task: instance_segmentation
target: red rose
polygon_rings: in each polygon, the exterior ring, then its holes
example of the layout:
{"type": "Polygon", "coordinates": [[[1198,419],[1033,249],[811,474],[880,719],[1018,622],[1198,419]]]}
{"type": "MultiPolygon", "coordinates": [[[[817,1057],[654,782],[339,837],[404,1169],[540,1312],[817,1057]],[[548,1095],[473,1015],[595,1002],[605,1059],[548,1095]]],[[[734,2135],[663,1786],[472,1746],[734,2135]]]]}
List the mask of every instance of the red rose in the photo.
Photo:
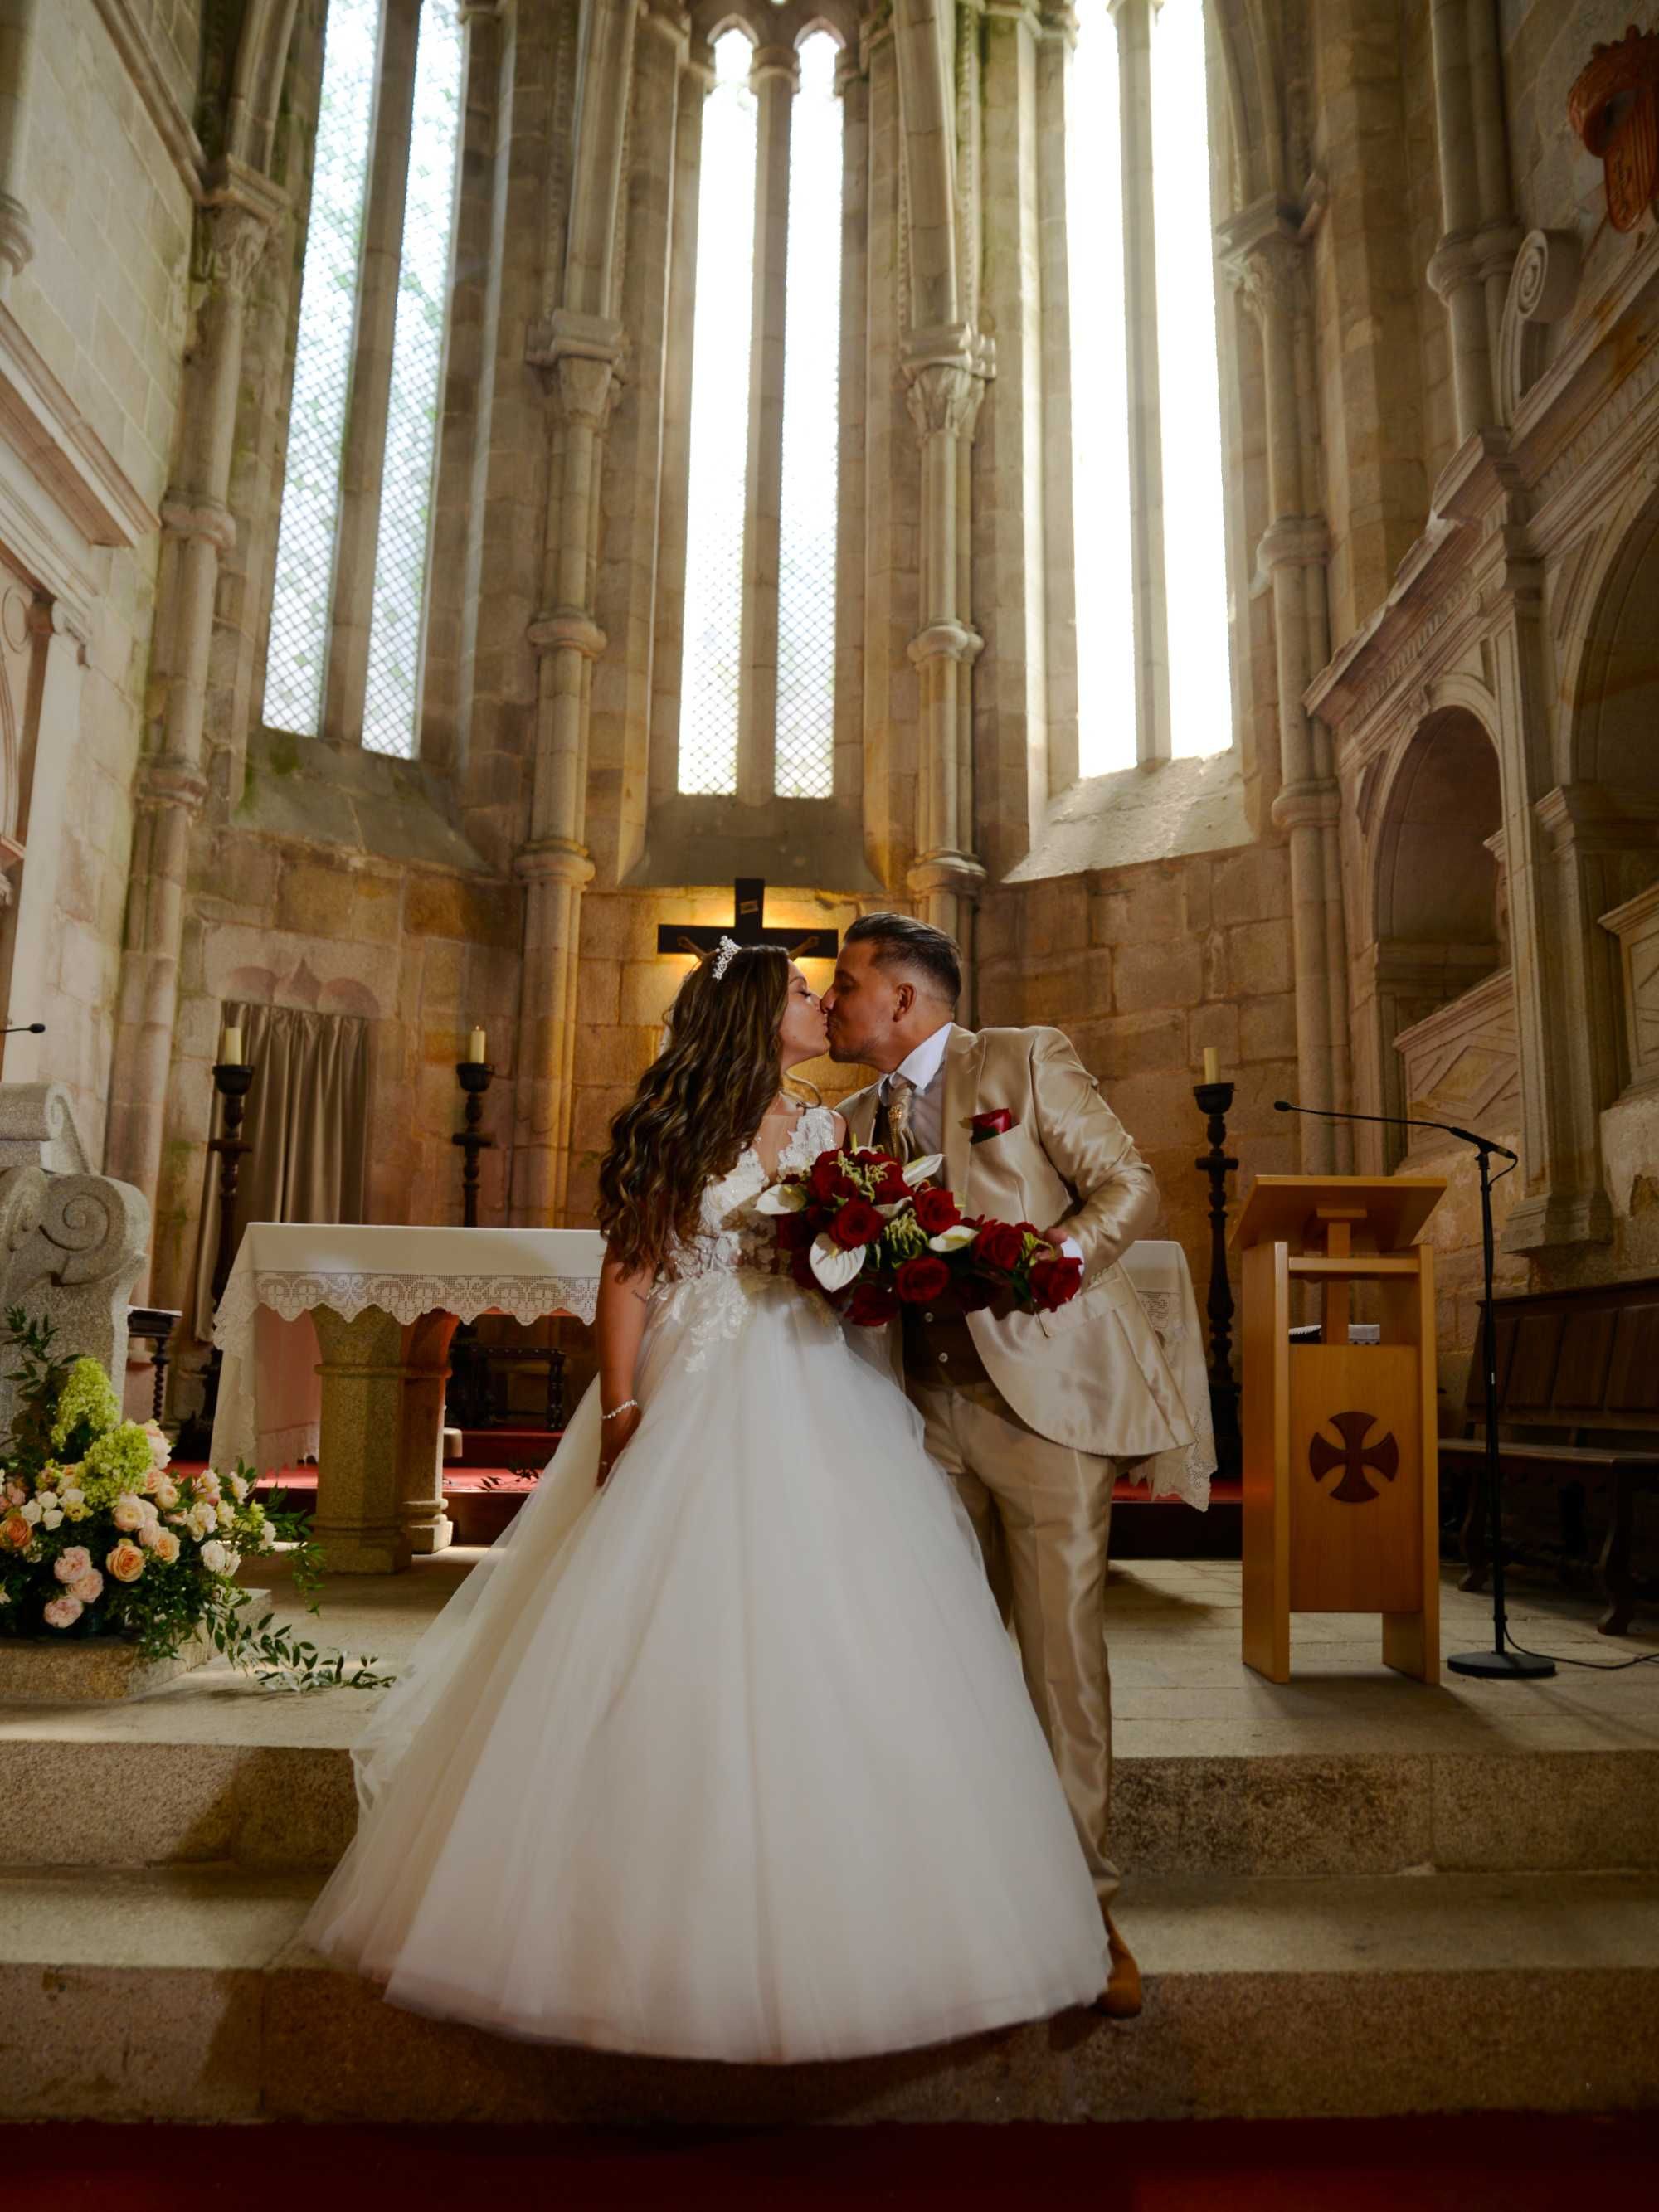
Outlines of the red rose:
{"type": "Polygon", "coordinates": [[[929,1237],[936,1236],[961,1221],[961,1212],[951,1193],[941,1188],[928,1186],[917,1192],[915,1200],[915,1210],[919,1224],[929,1237]]]}
{"type": "Polygon", "coordinates": [[[826,1204],[846,1194],[854,1188],[845,1172],[842,1154],[834,1151],[827,1151],[818,1156],[808,1176],[808,1186],[811,1197],[821,1204],[826,1204]]]}
{"type": "Polygon", "coordinates": [[[1010,1224],[993,1220],[987,1222],[978,1233],[971,1248],[975,1259],[986,1267],[1002,1273],[1012,1273],[1024,1256],[1024,1239],[1021,1231],[1010,1224]]]}
{"type": "Polygon", "coordinates": [[[843,1310],[844,1318],[851,1323],[866,1326],[877,1326],[890,1321],[898,1312],[898,1300],[890,1285],[865,1277],[856,1282],[851,1297],[843,1310]]]}
{"type": "Polygon", "coordinates": [[[902,1166],[896,1161],[889,1161],[883,1166],[875,1194],[877,1202],[885,1204],[897,1203],[909,1195],[909,1188],[905,1180],[902,1166]]]}
{"type": "Polygon", "coordinates": [[[882,1217],[872,1204],[860,1197],[854,1197],[840,1212],[830,1224],[830,1237],[842,1249],[849,1250],[867,1244],[880,1236],[885,1225],[882,1217]]]}
{"type": "Polygon", "coordinates": [[[970,1120],[971,1142],[979,1142],[989,1137],[1004,1133],[1016,1124],[1012,1111],[1006,1108],[998,1108],[975,1114],[970,1120]]]}
{"type": "Polygon", "coordinates": [[[1075,1297],[1082,1285],[1082,1262],[1070,1255],[1035,1261],[1030,1273],[1030,1290],[1035,1304],[1041,1310],[1053,1310],[1075,1297]]]}
{"type": "Polygon", "coordinates": [[[951,1271],[941,1256],[924,1253],[905,1261],[895,1273],[894,1287],[899,1299],[913,1304],[922,1304],[939,1297],[950,1285],[951,1271]]]}
{"type": "Polygon", "coordinates": [[[777,1217],[775,1225],[777,1240],[781,1249],[790,1253],[810,1248],[815,1238],[816,1232],[810,1214],[805,1211],[777,1217]]]}

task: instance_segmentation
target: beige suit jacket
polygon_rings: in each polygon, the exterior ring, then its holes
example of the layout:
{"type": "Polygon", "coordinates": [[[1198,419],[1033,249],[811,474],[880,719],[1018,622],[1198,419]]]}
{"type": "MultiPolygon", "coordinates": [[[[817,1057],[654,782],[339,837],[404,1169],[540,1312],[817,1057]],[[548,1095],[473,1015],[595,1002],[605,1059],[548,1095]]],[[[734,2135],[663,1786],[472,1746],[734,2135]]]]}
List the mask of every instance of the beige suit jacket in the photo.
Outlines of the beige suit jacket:
{"type": "MultiPolygon", "coordinates": [[[[975,1346],[997,1389],[1027,1425],[1056,1442],[1096,1455],[1134,1459],[1187,1444],[1194,1427],[1151,1325],[1118,1261],[1125,1248],[1153,1224],[1159,1202],[1153,1176],[1065,1035],[1053,1027],[969,1030],[952,1024],[945,1056],[942,1127],[943,1179],[965,1212],[1048,1228],[1061,1222],[1084,1255],[1084,1286],[1076,1297],[1054,1313],[969,1316],[975,1346]],[[1004,1133],[972,1142],[971,1117],[996,1107],[1008,1109],[1014,1121],[1004,1133]]],[[[854,1093],[841,1107],[855,1144],[870,1143],[878,1108],[878,1085],[854,1093]]]]}

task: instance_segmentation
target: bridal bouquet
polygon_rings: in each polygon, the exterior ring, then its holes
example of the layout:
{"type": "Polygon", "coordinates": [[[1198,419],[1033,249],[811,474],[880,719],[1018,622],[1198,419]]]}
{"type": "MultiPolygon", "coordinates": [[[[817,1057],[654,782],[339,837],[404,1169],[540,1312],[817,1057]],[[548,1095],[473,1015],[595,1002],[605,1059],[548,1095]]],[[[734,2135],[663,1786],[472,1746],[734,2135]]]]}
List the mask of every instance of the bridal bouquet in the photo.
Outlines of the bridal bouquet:
{"type": "Polygon", "coordinates": [[[270,1613],[252,1628],[238,1616],[251,1597],[234,1580],[244,1555],[273,1550],[279,1536],[299,1545],[292,1559],[297,1587],[313,1589],[321,1578],[301,1516],[265,1509],[253,1498],[248,1469],[221,1475],[212,1468],[169,1471],[170,1443],[157,1423],[124,1420],[112,1382],[97,1359],[57,1358],[51,1328],[12,1308],[0,1337],[19,1355],[12,1433],[0,1455],[0,1637],[113,1638],[137,1644],[143,1658],[168,1658],[202,1626],[234,1665],[253,1667],[268,1686],[382,1686],[365,1661],[348,1677],[343,1654],[319,1660],[313,1646],[269,1631],[270,1613]]]}
{"type": "Polygon", "coordinates": [[[824,1152],[806,1171],[788,1174],[761,1196],[757,1209],[775,1218],[777,1240],[798,1282],[817,1287],[839,1304],[846,1320],[869,1327],[885,1323],[907,1304],[970,1313],[1001,1301],[1021,1311],[1051,1310],[1066,1303],[1081,1287],[1081,1263],[1063,1255],[1030,1225],[964,1214],[949,1190],[929,1184],[943,1155],[931,1155],[903,1164],[889,1154],[868,1149],[824,1152]]]}

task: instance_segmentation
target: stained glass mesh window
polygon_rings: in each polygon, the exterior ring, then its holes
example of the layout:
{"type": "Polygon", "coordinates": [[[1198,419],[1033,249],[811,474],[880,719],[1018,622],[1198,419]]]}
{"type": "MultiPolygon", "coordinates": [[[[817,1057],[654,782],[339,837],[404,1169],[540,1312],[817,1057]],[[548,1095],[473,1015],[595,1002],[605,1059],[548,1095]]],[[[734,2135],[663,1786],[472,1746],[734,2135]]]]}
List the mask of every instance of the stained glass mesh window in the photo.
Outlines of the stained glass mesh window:
{"type": "Polygon", "coordinates": [[[1130,487],[1117,33],[1104,0],[1082,9],[1069,85],[1066,155],[1070,307],[1074,549],[1079,773],[1087,776],[1133,765],[1137,757],[1130,514],[1130,487]]]}
{"type": "Polygon", "coordinates": [[[303,263],[295,373],[279,527],[263,718],[270,727],[314,737],[319,728],[329,623],[329,598],[339,503],[339,476],[346,413],[378,43],[380,0],[331,0],[326,20],[325,57],[310,209],[303,263]]]}
{"type": "Polygon", "coordinates": [[[1176,757],[1216,753],[1231,746],[1232,735],[1213,233],[1211,205],[1203,0],[1166,0],[1152,21],[1152,87],[1156,280],[1158,307],[1158,374],[1163,434],[1164,527],[1170,636],[1170,687],[1171,751],[1176,757]]]}
{"type": "Polygon", "coordinates": [[[775,787],[779,796],[829,797],[833,788],[842,143],[841,105],[834,84],[838,48],[828,33],[817,33],[800,46],[800,86],[793,103],[787,260],[775,787]]]}
{"type": "Polygon", "coordinates": [[[694,314],[685,592],[678,783],[682,793],[731,793],[736,789],[740,698],[744,543],[746,489],[757,142],[756,102],[747,80],[753,51],[743,33],[731,29],[714,42],[715,80],[703,110],[694,314]]]}
{"type": "Polygon", "coordinates": [[[463,50],[458,0],[423,0],[421,15],[370,630],[362,741],[368,749],[409,757],[416,751],[418,672],[458,149],[463,50]]]}

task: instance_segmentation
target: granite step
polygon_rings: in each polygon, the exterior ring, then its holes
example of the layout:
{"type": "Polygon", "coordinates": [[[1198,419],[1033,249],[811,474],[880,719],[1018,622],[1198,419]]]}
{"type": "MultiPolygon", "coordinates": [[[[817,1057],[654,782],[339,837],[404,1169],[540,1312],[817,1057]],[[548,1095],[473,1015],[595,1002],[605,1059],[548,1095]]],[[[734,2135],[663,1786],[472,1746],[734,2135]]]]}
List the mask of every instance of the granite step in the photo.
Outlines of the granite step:
{"type": "Polygon", "coordinates": [[[927,2052],[810,2068],[746,2068],[613,2057],[500,2038],[387,2007],[371,1985],[315,1958],[296,1936],[319,1876],[220,1863],[147,1869],[39,1869],[0,1873],[0,2117],[69,2118],[729,2124],[822,2121],[1310,2117],[1487,2110],[1589,2112],[1659,2107],[1659,1876],[1643,1875],[1470,1875],[1305,1879],[1218,1875],[1138,1880],[1127,1886],[1121,1914],[1146,1971],[1146,2011],[1133,2024],[1079,2014],[927,2052]]]}
{"type": "MultiPolygon", "coordinates": [[[[1120,1756],[1115,1768],[1114,1840],[1121,1865],[1140,1875],[1388,1875],[1424,1869],[1460,1873],[1659,1869],[1659,1751],[1641,1745],[1621,1750],[1568,1748],[1484,1752],[1462,1748],[1120,1756]]],[[[355,1829],[356,1813],[349,1752],[339,1745],[138,1739],[67,1722],[59,1734],[36,1717],[28,1734],[0,1737],[0,1866],[119,1868],[231,1861],[252,1869],[325,1869],[341,1856],[355,1829]]]]}

